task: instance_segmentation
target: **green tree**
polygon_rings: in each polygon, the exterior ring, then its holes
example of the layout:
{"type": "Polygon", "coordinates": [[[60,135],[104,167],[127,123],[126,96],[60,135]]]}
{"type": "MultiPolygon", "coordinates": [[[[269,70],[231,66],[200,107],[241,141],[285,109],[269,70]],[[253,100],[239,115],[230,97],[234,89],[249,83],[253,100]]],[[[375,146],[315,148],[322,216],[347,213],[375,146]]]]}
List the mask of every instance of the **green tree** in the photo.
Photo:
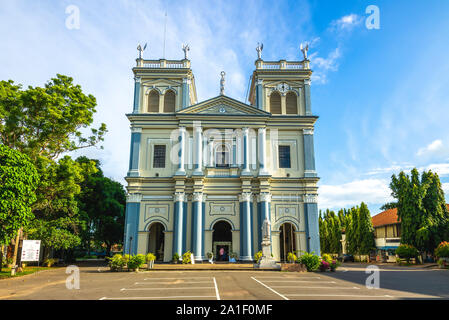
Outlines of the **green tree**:
{"type": "MultiPolygon", "coordinates": [[[[7,245],[17,233],[19,229],[28,225],[30,221],[34,216],[31,210],[31,205],[36,199],[35,191],[39,182],[39,176],[35,167],[27,156],[0,143],[0,246],[7,245]]],[[[0,253],[0,269],[1,271],[3,253],[0,253]]]]}
{"type": "Polygon", "coordinates": [[[352,254],[356,254],[358,251],[358,245],[357,228],[358,214],[359,210],[358,207],[354,207],[350,209],[349,209],[346,216],[345,232],[346,238],[346,244],[348,253],[352,254]]]}
{"type": "Polygon", "coordinates": [[[358,216],[357,230],[358,244],[358,248],[357,253],[364,255],[369,254],[375,247],[374,234],[374,230],[370,213],[368,208],[366,204],[362,202],[359,209],[358,216]]]}

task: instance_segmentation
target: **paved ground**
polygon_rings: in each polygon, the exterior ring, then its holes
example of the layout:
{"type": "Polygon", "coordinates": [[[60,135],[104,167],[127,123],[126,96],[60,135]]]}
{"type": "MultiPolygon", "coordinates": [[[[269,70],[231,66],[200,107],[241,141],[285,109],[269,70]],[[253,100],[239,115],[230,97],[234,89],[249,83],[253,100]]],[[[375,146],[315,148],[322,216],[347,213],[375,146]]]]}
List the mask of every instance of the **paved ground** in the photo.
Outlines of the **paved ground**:
{"type": "Polygon", "coordinates": [[[449,299],[449,271],[430,268],[379,266],[379,279],[380,289],[368,289],[365,285],[367,277],[371,275],[364,272],[367,265],[355,264],[345,264],[336,272],[299,273],[272,271],[225,271],[221,270],[199,271],[177,271],[157,270],[145,272],[107,272],[108,268],[95,266],[80,267],[80,289],[66,289],[66,280],[69,275],[65,273],[65,268],[42,272],[20,278],[0,280],[0,299],[51,299],[134,300],[138,299],[161,300],[276,300],[312,299],[316,300],[331,299],[383,300],[402,299],[449,299]]]}

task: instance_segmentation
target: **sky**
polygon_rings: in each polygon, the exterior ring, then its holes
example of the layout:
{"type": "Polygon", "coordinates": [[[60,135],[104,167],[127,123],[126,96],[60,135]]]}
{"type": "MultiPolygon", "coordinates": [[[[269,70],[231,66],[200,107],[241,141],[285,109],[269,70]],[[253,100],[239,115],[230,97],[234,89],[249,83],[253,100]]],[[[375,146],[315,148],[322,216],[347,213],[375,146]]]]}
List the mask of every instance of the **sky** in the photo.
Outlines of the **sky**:
{"type": "Polygon", "coordinates": [[[0,80],[11,79],[26,86],[42,86],[58,73],[71,76],[84,92],[95,95],[98,104],[94,124],[106,123],[109,131],[103,144],[104,149],[92,148],[70,154],[100,159],[105,175],[125,184],[124,177],[128,169],[130,135],[129,122],[124,114],[132,112],[133,96],[133,75],[131,69],[135,64],[137,43],[149,43],[143,58],[158,59],[164,57],[164,26],[166,21],[165,59],[183,59],[182,44],[188,42],[199,102],[219,94],[220,71],[226,71],[226,95],[245,102],[248,81],[257,58],[256,46],[259,41],[264,45],[262,56],[264,60],[298,60],[302,57],[299,48],[300,42],[308,42],[312,71],[312,112],[319,117],[314,131],[316,166],[319,177],[319,208],[336,210],[366,202],[372,215],[379,213],[381,205],[392,200],[389,185],[391,175],[417,167],[420,171],[431,169],[439,174],[447,200],[449,195],[449,16],[449,1],[440,0],[426,1],[348,1],[164,1],[120,0],[112,1],[80,0],[40,1],[0,0],[0,80]],[[372,12],[366,10],[371,4],[378,8],[379,28],[368,28],[372,12]],[[79,11],[79,24],[72,18],[75,11],[79,11]]]}

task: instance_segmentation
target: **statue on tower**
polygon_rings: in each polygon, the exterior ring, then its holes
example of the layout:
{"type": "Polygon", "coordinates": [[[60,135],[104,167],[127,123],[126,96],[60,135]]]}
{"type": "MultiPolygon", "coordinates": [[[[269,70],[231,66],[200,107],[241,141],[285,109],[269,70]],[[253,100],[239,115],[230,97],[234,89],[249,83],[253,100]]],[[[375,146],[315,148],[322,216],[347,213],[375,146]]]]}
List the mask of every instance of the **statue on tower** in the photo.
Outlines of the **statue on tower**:
{"type": "Polygon", "coordinates": [[[219,74],[221,74],[220,87],[220,94],[223,95],[224,95],[225,83],[225,72],[223,71],[219,74]]]}
{"type": "Polygon", "coordinates": [[[258,59],[261,59],[261,56],[263,48],[263,43],[259,44],[258,42],[258,47],[257,45],[256,50],[258,54],[258,59]]]}
{"type": "Polygon", "coordinates": [[[184,59],[187,60],[188,60],[188,53],[190,50],[190,48],[188,44],[184,44],[182,45],[182,49],[184,52],[184,59]]]}
{"type": "Polygon", "coordinates": [[[139,53],[139,59],[142,59],[143,52],[144,52],[147,46],[147,44],[146,42],[144,46],[143,49],[139,43],[137,49],[139,53]]]}
{"type": "Polygon", "coordinates": [[[300,45],[300,46],[300,50],[302,51],[304,58],[304,60],[308,60],[307,54],[308,52],[309,46],[307,42],[305,46],[304,47],[302,42],[300,45]]]}

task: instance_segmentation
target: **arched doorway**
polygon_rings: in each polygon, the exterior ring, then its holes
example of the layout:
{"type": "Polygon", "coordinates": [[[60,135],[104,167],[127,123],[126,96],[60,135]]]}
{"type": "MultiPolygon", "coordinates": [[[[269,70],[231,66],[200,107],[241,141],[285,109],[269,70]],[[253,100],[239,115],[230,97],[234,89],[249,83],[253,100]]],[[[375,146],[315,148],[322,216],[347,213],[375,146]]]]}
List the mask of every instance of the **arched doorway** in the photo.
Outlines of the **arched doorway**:
{"type": "Polygon", "coordinates": [[[165,230],[164,226],[160,223],[156,222],[151,225],[149,229],[148,252],[151,253],[155,254],[156,258],[156,261],[163,261],[164,257],[164,240],[165,236],[164,232],[165,230]]]}
{"type": "Polygon", "coordinates": [[[296,240],[295,229],[292,223],[285,223],[280,226],[280,260],[282,261],[286,261],[288,253],[291,252],[295,253],[296,249],[297,251],[296,244],[296,240]]]}
{"type": "Polygon", "coordinates": [[[216,261],[229,261],[229,255],[232,251],[232,227],[228,222],[224,221],[219,221],[214,224],[213,229],[213,240],[212,238],[213,250],[214,256],[216,261]]]}

